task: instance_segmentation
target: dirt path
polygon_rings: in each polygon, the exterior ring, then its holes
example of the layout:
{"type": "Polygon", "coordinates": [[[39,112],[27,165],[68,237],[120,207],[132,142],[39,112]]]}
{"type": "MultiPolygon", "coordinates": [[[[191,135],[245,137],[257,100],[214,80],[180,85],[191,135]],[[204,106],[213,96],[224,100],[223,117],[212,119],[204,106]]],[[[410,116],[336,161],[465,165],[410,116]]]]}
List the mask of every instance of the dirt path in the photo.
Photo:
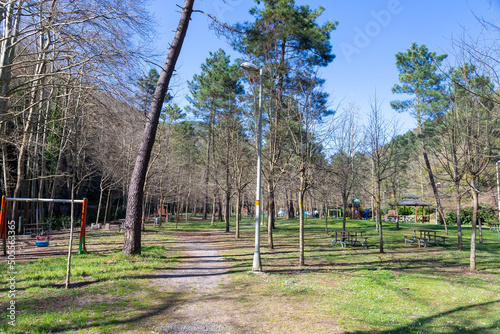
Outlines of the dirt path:
{"type": "Polygon", "coordinates": [[[219,254],[215,246],[210,240],[214,232],[193,232],[181,234],[178,246],[182,248],[179,265],[174,269],[156,276],[154,283],[163,287],[168,291],[172,290],[183,293],[183,300],[171,313],[169,317],[173,321],[163,324],[158,324],[152,333],[238,333],[243,332],[234,322],[234,312],[228,303],[221,296],[224,283],[228,281],[227,274],[228,268],[219,254]]]}

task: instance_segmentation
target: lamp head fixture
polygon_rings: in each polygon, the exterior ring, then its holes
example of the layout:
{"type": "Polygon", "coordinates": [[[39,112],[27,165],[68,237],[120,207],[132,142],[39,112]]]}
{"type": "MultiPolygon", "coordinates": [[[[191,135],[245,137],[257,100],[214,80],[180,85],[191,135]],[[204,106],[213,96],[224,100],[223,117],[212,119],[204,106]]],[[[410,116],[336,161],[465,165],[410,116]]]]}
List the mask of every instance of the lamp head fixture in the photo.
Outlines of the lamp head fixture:
{"type": "Polygon", "coordinates": [[[249,71],[253,71],[255,72],[260,70],[260,68],[254,64],[249,62],[242,62],[240,66],[244,69],[249,71]]]}

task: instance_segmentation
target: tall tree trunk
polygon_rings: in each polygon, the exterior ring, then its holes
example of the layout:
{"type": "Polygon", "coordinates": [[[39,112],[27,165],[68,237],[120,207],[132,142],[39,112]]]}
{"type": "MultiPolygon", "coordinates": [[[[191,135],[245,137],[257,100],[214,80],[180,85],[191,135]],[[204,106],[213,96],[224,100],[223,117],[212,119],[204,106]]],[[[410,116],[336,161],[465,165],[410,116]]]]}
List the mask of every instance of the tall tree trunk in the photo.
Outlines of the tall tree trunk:
{"type": "Polygon", "coordinates": [[[476,271],[476,227],[478,207],[478,194],[477,190],[475,186],[475,180],[476,176],[472,174],[471,181],[471,190],[473,197],[473,215],[471,233],[470,259],[470,271],[476,271]]]}
{"type": "Polygon", "coordinates": [[[107,199],[106,203],[105,214],[103,222],[105,224],[107,223],[109,216],[110,207],[109,204],[110,200],[111,186],[109,186],[108,190],[107,199]]]}
{"type": "Polygon", "coordinates": [[[325,217],[324,215],[325,219],[325,233],[328,234],[328,217],[329,211],[328,206],[325,202],[325,217]]]}
{"type": "Polygon", "coordinates": [[[217,207],[218,215],[217,220],[218,222],[222,222],[223,221],[222,210],[222,205],[219,195],[217,198],[217,207]]]}
{"type": "Polygon", "coordinates": [[[275,201],[274,203],[275,198],[274,193],[274,186],[270,183],[268,181],[268,198],[269,198],[267,226],[268,234],[268,248],[273,250],[274,246],[273,239],[274,217],[275,201]]]}
{"type": "Polygon", "coordinates": [[[207,220],[208,202],[209,177],[210,167],[211,146],[213,133],[212,128],[212,112],[209,117],[209,122],[208,127],[209,131],[207,141],[206,158],[206,162],[204,174],[204,192],[205,192],[203,208],[203,220],[207,220]]]}
{"type": "Polygon", "coordinates": [[[218,195],[217,194],[217,190],[216,193],[214,195],[213,199],[212,212],[211,221],[211,225],[214,225],[215,221],[216,207],[216,200],[218,195]]]}
{"type": "Polygon", "coordinates": [[[347,211],[348,203],[347,205],[348,200],[348,196],[344,194],[342,200],[343,209],[342,226],[342,231],[345,231],[346,229],[346,225],[347,211]]]}
{"type": "Polygon", "coordinates": [[[380,246],[379,251],[380,253],[384,253],[383,229],[382,226],[381,207],[380,194],[381,190],[380,185],[380,181],[379,181],[377,182],[376,183],[376,195],[375,193],[376,198],[377,218],[376,216],[377,223],[379,227],[379,236],[380,246]]]}
{"type": "Polygon", "coordinates": [[[314,215],[314,210],[312,197],[310,192],[309,194],[309,212],[311,217],[315,216],[314,215]]]}
{"type": "Polygon", "coordinates": [[[230,232],[230,218],[231,214],[230,209],[231,207],[230,202],[230,198],[231,196],[230,191],[226,191],[225,196],[225,212],[224,216],[225,224],[225,232],[228,233],[230,232]]]}
{"type": "Polygon", "coordinates": [[[288,190],[285,188],[284,187],[285,203],[285,219],[290,219],[290,207],[288,194],[288,190]]]}
{"type": "Polygon", "coordinates": [[[105,178],[101,177],[100,186],[100,192],[98,204],[97,211],[96,220],[95,224],[99,223],[99,218],[102,205],[103,191],[104,193],[103,180],[105,178]]]}
{"type": "Polygon", "coordinates": [[[239,188],[237,192],[236,203],[236,229],[235,238],[238,239],[240,238],[239,228],[240,222],[241,202],[241,191],[239,188]]]}
{"type": "Polygon", "coordinates": [[[300,177],[300,186],[298,194],[299,198],[299,254],[299,266],[303,266],[305,264],[304,257],[304,243],[305,245],[304,236],[304,194],[305,182],[304,177],[302,174],[300,177]]]}
{"type": "Polygon", "coordinates": [[[448,234],[448,230],[443,210],[441,204],[438,192],[433,173],[431,167],[426,148],[424,140],[420,116],[418,116],[418,129],[420,137],[422,155],[423,157],[427,172],[428,172],[429,180],[434,196],[438,213],[445,227],[446,234],[448,234]]]}
{"type": "Polygon", "coordinates": [[[399,210],[398,206],[399,206],[398,202],[400,197],[400,179],[398,176],[397,194],[397,198],[395,194],[396,213],[396,224],[398,231],[400,227],[399,224],[399,210]]]}
{"type": "Polygon", "coordinates": [[[152,149],[156,136],[156,132],[160,114],[171,77],[173,73],[188,27],[193,8],[194,0],[185,0],[181,16],[174,39],[170,47],[166,61],[160,74],[151,105],[148,120],[146,123],[143,136],[131,179],[127,204],[127,208],[125,224],[124,243],[122,254],[124,255],[141,254],[141,217],[144,183],[152,149]]]}

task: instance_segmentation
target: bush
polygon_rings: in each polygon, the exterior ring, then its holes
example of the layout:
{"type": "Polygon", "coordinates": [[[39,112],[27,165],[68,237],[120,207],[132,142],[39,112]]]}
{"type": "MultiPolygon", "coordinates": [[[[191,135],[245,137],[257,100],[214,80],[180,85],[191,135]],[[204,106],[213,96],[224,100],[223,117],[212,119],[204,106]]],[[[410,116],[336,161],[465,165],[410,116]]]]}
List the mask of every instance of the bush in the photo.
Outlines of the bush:
{"type": "MultiPolygon", "coordinates": [[[[479,216],[482,222],[489,222],[496,221],[497,217],[494,209],[486,207],[481,207],[480,205],[479,210],[479,216]]],[[[473,208],[467,207],[462,209],[461,214],[461,219],[462,225],[469,225],[472,223],[473,215],[473,208]]],[[[447,223],[452,224],[456,224],[457,216],[456,212],[449,212],[446,216],[447,223]]]]}
{"type": "MultiPolygon", "coordinates": [[[[70,228],[71,222],[71,217],[69,216],[64,216],[60,217],[49,217],[44,219],[43,222],[49,225],[49,229],[52,230],[58,230],[70,228]]],[[[74,221],[74,227],[79,227],[81,223],[81,219],[78,219],[74,221]]]]}

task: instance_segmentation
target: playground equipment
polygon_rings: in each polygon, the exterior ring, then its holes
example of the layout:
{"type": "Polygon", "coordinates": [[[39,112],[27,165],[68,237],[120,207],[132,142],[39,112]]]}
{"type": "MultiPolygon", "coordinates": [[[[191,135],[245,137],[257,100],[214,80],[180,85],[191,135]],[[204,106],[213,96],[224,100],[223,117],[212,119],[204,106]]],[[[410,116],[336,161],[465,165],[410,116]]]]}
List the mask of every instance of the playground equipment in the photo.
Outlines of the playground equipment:
{"type": "Polygon", "coordinates": [[[370,209],[364,209],[364,212],[362,214],[363,219],[368,220],[371,214],[370,211],[370,209]]]}
{"type": "MultiPolygon", "coordinates": [[[[10,198],[2,195],[0,214],[0,236],[3,241],[3,252],[6,256],[7,246],[6,248],[7,230],[7,211],[8,203],[16,201],[19,202],[41,202],[64,203],[78,203],[82,204],[82,215],[80,231],[80,236],[79,249],[78,254],[86,253],[85,236],[86,221],[87,209],[87,199],[85,198],[82,200],[60,199],[53,199],[31,198],[10,198]]],[[[48,246],[50,237],[49,236],[37,235],[36,240],[36,245],[42,247],[48,246]]]]}
{"type": "Polygon", "coordinates": [[[361,201],[358,199],[354,199],[352,203],[349,204],[350,214],[350,218],[353,219],[361,219],[361,201]]]}

